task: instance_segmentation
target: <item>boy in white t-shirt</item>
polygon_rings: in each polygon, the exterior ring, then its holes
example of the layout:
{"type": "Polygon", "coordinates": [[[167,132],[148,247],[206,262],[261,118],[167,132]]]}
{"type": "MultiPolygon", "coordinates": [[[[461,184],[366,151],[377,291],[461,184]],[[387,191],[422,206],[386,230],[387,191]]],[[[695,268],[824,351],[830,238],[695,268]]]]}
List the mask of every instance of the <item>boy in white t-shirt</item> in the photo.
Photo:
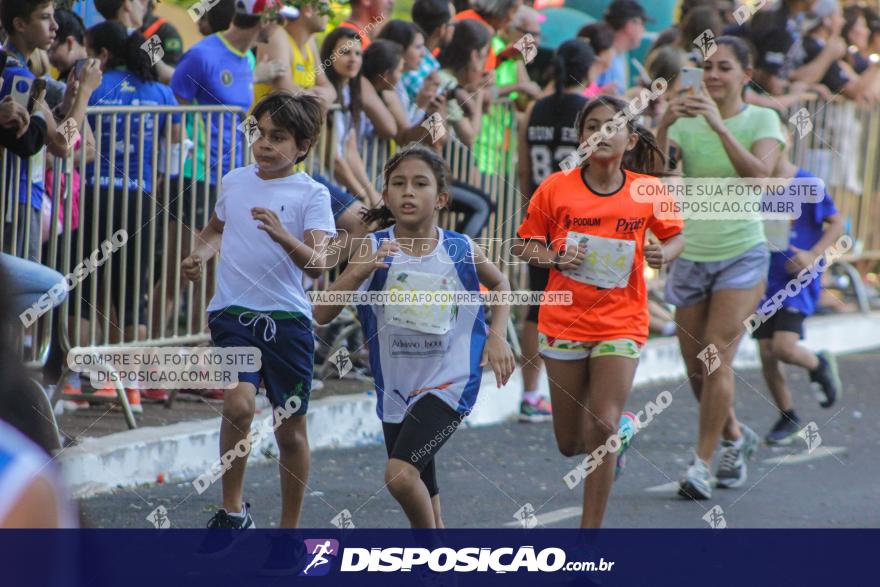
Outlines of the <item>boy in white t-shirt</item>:
{"type": "MultiPolygon", "coordinates": [[[[220,347],[255,347],[261,351],[260,371],[239,373],[239,385],[225,392],[220,445],[221,457],[247,439],[255,409],[255,396],[262,380],[278,420],[279,408],[285,412],[275,432],[280,452],[282,511],[279,527],[297,527],[310,464],[305,415],[309,399],[314,353],[311,306],[302,286],[303,272],[315,278],[321,274],[326,247],[336,233],[327,189],[303,172],[294,173],[294,165],[304,159],[322,128],[322,111],[318,98],[281,92],[264,97],[252,110],[259,133],[252,146],[255,164],[230,171],[223,177],[219,198],[209,225],[201,232],[197,246],[181,265],[188,279],[199,280],[203,265],[219,251],[216,292],[208,307],[213,345],[220,347]]],[[[210,520],[208,528],[253,528],[249,507],[242,498],[246,456],[232,459],[222,477],[223,507],[210,520]]],[[[208,550],[222,550],[225,543],[202,547],[208,550]]]]}

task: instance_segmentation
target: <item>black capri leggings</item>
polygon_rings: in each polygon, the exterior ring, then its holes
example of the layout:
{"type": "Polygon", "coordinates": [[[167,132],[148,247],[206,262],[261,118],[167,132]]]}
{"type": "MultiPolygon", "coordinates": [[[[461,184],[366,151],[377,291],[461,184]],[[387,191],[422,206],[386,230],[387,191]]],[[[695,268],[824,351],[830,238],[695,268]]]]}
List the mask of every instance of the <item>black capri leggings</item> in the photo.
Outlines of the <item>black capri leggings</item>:
{"type": "Polygon", "coordinates": [[[419,399],[405,417],[401,423],[383,423],[383,430],[388,458],[394,458],[410,463],[418,469],[431,497],[439,493],[436,477],[435,454],[451,436],[463,419],[463,415],[456,411],[435,395],[430,394],[419,399]]]}

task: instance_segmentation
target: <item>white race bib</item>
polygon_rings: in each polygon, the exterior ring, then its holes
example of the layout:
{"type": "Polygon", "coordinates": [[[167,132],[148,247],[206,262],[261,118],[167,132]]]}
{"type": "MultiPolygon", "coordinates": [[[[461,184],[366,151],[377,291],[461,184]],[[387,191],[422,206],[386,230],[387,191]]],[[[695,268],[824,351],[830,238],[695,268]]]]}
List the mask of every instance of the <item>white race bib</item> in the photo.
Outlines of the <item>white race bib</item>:
{"type": "Polygon", "coordinates": [[[601,288],[622,288],[627,286],[632,268],[635,255],[636,243],[632,240],[599,237],[570,231],[566,239],[566,246],[575,249],[580,242],[586,242],[586,255],[582,264],[575,270],[564,271],[563,274],[574,280],[601,288]]]}
{"type": "MultiPolygon", "coordinates": [[[[389,305],[385,305],[385,317],[387,323],[424,333],[440,335],[445,334],[451,330],[453,325],[453,319],[457,311],[456,305],[450,304],[431,304],[389,305]]],[[[452,291],[452,286],[449,279],[443,275],[405,270],[395,270],[392,264],[385,287],[386,292],[435,292],[452,291]]]]}
{"type": "Polygon", "coordinates": [[[783,252],[788,250],[791,236],[791,221],[787,219],[777,220],[764,220],[764,229],[768,246],[771,252],[783,252]]]}

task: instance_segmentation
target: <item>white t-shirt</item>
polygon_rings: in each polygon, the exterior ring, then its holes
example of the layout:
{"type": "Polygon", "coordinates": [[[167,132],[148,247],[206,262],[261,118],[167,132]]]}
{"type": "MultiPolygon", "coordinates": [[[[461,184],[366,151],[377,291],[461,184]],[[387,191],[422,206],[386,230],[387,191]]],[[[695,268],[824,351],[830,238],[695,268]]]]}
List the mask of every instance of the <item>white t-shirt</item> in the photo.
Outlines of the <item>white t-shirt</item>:
{"type": "Polygon", "coordinates": [[[232,170],[223,177],[215,212],[219,220],[225,223],[220,252],[216,292],[208,307],[209,311],[220,310],[230,306],[239,306],[258,311],[271,311],[276,310],[300,312],[311,319],[311,306],[302,285],[303,274],[283,248],[258,227],[261,223],[252,218],[251,210],[257,206],[275,211],[286,231],[301,241],[306,230],[320,230],[332,236],[336,235],[328,189],[303,172],[273,180],[264,180],[258,177],[256,164],[232,170]]]}

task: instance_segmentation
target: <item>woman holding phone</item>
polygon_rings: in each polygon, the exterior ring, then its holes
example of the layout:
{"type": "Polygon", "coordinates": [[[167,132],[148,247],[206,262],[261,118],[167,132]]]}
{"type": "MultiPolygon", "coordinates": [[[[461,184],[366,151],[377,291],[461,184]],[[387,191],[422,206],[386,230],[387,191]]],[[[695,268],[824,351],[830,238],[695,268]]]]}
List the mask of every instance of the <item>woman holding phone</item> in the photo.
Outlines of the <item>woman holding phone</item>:
{"type": "MultiPolygon", "coordinates": [[[[769,253],[760,217],[734,218],[729,215],[714,220],[684,218],[686,246],[680,258],[671,264],[666,285],[666,300],[677,307],[675,316],[681,351],[695,395],[700,403],[699,436],[694,458],[680,484],[679,495],[696,499],[711,498],[710,465],[719,439],[722,446],[717,476],[719,488],[741,487],[747,476],[746,462],[758,447],[758,435],[737,421],[733,407],[735,376],[731,366],[744,330],[744,321],[755,309],[762,296],[769,265],[769,253]]],[[[679,81],[679,88],[693,87],[672,100],[658,126],[658,141],[667,153],[671,145],[678,153],[685,178],[763,178],[770,177],[785,143],[775,111],[743,102],[743,92],[752,76],[752,57],[748,45],[739,38],[723,36],[716,39],[717,49],[702,65],[703,79],[696,87],[689,75],[679,81]]]]}

